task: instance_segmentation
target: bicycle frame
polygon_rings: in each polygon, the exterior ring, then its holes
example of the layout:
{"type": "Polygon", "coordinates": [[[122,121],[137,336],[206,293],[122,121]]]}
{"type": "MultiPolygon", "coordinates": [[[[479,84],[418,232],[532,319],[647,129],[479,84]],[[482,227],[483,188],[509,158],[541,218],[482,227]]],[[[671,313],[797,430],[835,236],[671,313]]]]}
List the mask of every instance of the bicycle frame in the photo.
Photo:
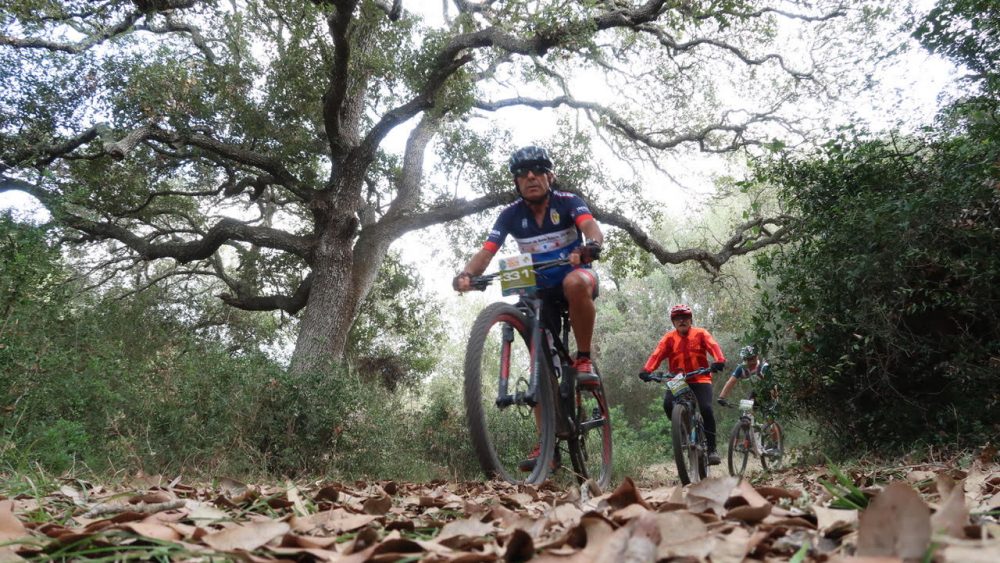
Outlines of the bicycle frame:
{"type": "MultiPolygon", "coordinates": [[[[485,317],[481,314],[474,324],[467,354],[465,398],[476,453],[486,474],[498,473],[511,482],[522,482],[512,471],[509,455],[501,463],[481,408],[468,406],[494,404],[498,412],[516,406],[516,413],[528,418],[527,410],[534,410],[539,452],[527,460],[544,460],[543,466],[531,464],[530,474],[524,482],[539,483],[547,477],[549,469],[561,467],[560,452],[568,453],[578,480],[597,479],[602,487],[608,484],[611,474],[610,416],[600,377],[596,372],[577,374],[569,349],[571,328],[568,305],[557,291],[534,286],[532,278],[523,273],[530,266],[536,271],[570,262],[565,258],[537,264],[525,264],[517,258],[502,265],[500,272],[470,277],[470,288],[483,290],[494,280],[514,284],[503,287],[504,295],[519,295],[518,303],[493,303],[485,317]],[[478,387],[485,381],[479,367],[490,325],[498,328],[501,342],[499,376],[494,386],[478,387]],[[515,348],[519,350],[517,358],[511,353],[515,348]],[[516,377],[513,372],[515,362],[518,368],[516,377]],[[565,450],[560,445],[560,440],[565,441],[565,450]],[[490,387],[497,391],[493,398],[490,387]],[[474,360],[468,364],[469,353],[474,360]]],[[[515,465],[520,472],[529,471],[523,462],[515,465]]]]}
{"type": "Polygon", "coordinates": [[[741,424],[745,424],[750,428],[751,444],[751,453],[759,457],[763,455],[763,449],[761,445],[760,434],[763,426],[756,421],[752,411],[752,407],[744,409],[742,404],[740,407],[740,418],[741,424]]]}
{"type": "MultiPolygon", "coordinates": [[[[533,352],[531,373],[527,391],[510,393],[507,378],[500,377],[496,402],[498,407],[503,408],[513,405],[525,405],[533,407],[537,404],[537,394],[542,374],[549,370],[560,383],[558,396],[563,400],[572,397],[575,386],[575,371],[563,368],[571,363],[568,347],[569,331],[568,313],[564,308],[560,312],[562,332],[557,338],[543,321],[542,311],[546,303],[544,298],[537,296],[523,296],[515,306],[522,311],[531,323],[531,345],[533,352]]],[[[563,428],[566,421],[562,415],[564,411],[575,412],[570,408],[565,408],[561,401],[557,401],[557,422],[559,430],[571,430],[563,428]]],[[[504,330],[503,338],[508,342],[514,339],[514,330],[508,325],[504,330]]],[[[571,423],[575,423],[570,413],[571,423]]]]}

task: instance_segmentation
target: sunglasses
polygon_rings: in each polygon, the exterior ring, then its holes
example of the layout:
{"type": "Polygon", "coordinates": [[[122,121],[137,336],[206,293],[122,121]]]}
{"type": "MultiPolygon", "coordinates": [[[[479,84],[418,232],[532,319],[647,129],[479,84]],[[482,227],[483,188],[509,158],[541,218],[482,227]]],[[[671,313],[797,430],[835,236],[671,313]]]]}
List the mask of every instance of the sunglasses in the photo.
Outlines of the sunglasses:
{"type": "Polygon", "coordinates": [[[674,317],[670,319],[675,322],[683,323],[685,322],[689,323],[692,321],[692,317],[674,317]]]}
{"type": "Polygon", "coordinates": [[[536,165],[526,166],[515,169],[514,176],[520,178],[525,177],[530,172],[537,176],[550,172],[549,168],[543,165],[536,165]]]}

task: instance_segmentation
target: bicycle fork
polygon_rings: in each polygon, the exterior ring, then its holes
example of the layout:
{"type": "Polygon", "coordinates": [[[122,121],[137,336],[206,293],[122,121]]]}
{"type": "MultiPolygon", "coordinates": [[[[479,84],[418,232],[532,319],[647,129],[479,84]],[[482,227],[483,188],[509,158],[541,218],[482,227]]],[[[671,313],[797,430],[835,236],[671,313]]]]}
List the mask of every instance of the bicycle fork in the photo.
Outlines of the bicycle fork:
{"type": "MultiPolygon", "coordinates": [[[[516,391],[512,395],[509,391],[509,382],[512,345],[515,339],[515,329],[509,324],[504,324],[502,328],[501,341],[501,356],[500,360],[497,397],[495,402],[498,408],[502,409],[514,405],[526,405],[533,407],[537,404],[536,396],[537,386],[535,373],[533,373],[527,391],[516,391]]],[[[536,354],[532,350],[532,358],[533,370],[537,369],[534,360],[536,354]]]]}
{"type": "Polygon", "coordinates": [[[741,422],[748,430],[749,438],[750,442],[749,447],[750,452],[759,457],[763,455],[763,449],[761,444],[760,431],[758,426],[751,415],[745,415],[741,417],[741,422]]]}

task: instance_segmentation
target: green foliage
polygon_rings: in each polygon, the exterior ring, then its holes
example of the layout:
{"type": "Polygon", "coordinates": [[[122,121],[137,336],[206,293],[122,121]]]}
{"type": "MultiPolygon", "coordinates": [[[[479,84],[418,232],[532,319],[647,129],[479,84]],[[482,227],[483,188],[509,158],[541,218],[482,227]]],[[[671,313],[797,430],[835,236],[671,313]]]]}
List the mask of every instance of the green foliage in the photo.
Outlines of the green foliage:
{"type": "Polygon", "coordinates": [[[831,495],[833,499],[830,504],[831,508],[862,510],[868,507],[869,499],[835,464],[830,463],[828,466],[835,478],[834,482],[821,479],[819,481],[823,486],[831,495]]]}
{"type": "Polygon", "coordinates": [[[913,34],[926,49],[947,57],[956,63],[964,65],[975,73],[977,79],[985,80],[987,88],[995,93],[1000,85],[1000,23],[1000,6],[990,0],[939,0],[936,5],[915,28],[913,34]]]}
{"type": "Polygon", "coordinates": [[[431,475],[435,477],[448,477],[456,479],[475,479],[481,477],[481,470],[472,447],[471,439],[466,422],[465,411],[462,395],[463,383],[460,377],[444,376],[433,380],[425,387],[426,399],[420,416],[417,439],[421,457],[429,467],[437,471],[448,470],[445,475],[431,475]]]}
{"type": "Polygon", "coordinates": [[[756,337],[772,346],[769,361],[781,367],[782,397],[788,396],[801,411],[823,421],[822,428],[844,447],[855,448],[887,443],[906,445],[918,439],[971,445],[996,432],[997,396],[982,391],[991,387],[1000,373],[999,287],[993,282],[1000,273],[1000,256],[995,252],[1000,224],[996,183],[1000,144],[997,137],[956,137],[939,139],[871,140],[843,136],[810,158],[780,160],[758,170],[756,181],[777,184],[783,199],[801,216],[800,243],[761,256],[757,264],[759,273],[776,281],[775,289],[765,292],[756,322],[756,337]]]}
{"type": "Polygon", "coordinates": [[[365,372],[379,375],[376,380],[391,390],[408,379],[412,383],[416,376],[429,374],[437,363],[440,344],[444,337],[443,320],[435,313],[439,306],[434,299],[421,291],[421,279],[415,268],[402,263],[390,254],[383,263],[373,287],[362,306],[361,311],[349,334],[349,357],[365,372]]]}
{"type": "Polygon", "coordinates": [[[614,460],[613,474],[615,479],[619,480],[626,476],[637,478],[642,475],[645,469],[650,466],[672,462],[672,450],[670,432],[670,423],[662,410],[662,396],[647,401],[638,417],[641,422],[634,424],[629,422],[629,418],[636,419],[635,412],[628,418],[622,405],[613,405],[611,409],[612,429],[612,439],[614,450],[614,460]]]}
{"type": "Polygon", "coordinates": [[[236,353],[218,338],[200,338],[162,305],[163,294],[152,290],[122,301],[96,301],[79,291],[46,230],[18,224],[0,217],[0,312],[0,465],[24,471],[37,466],[49,472],[126,469],[159,472],[299,473],[415,478],[447,475],[439,459],[424,456],[424,451],[460,455],[464,430],[452,405],[432,395],[427,412],[407,405],[408,394],[388,392],[368,376],[344,367],[291,377],[286,370],[258,352],[242,348],[236,353]],[[444,446],[436,445],[439,434],[445,436],[444,446]]]}

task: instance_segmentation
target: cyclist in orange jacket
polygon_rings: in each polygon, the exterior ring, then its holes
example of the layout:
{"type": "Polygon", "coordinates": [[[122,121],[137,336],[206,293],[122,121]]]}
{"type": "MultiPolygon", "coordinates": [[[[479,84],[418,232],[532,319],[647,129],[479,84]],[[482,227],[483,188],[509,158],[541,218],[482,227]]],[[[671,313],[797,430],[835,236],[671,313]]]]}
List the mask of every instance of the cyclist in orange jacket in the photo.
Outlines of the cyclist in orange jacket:
{"type": "MultiPolygon", "coordinates": [[[[650,374],[666,359],[670,374],[693,371],[702,368],[710,367],[714,373],[720,371],[725,367],[726,360],[721,348],[712,335],[705,329],[692,326],[693,312],[689,305],[678,304],[670,308],[670,318],[674,328],[665,334],[645,364],[639,375],[643,381],[648,381],[650,374]],[[714,362],[709,363],[707,355],[712,355],[714,362]]],[[[696,397],[704,420],[706,435],[709,447],[708,461],[710,465],[717,465],[722,461],[716,450],[716,424],[712,407],[713,387],[710,373],[689,378],[688,384],[696,397]]],[[[672,415],[673,403],[673,396],[667,391],[664,398],[663,406],[668,418],[672,415]]]]}

